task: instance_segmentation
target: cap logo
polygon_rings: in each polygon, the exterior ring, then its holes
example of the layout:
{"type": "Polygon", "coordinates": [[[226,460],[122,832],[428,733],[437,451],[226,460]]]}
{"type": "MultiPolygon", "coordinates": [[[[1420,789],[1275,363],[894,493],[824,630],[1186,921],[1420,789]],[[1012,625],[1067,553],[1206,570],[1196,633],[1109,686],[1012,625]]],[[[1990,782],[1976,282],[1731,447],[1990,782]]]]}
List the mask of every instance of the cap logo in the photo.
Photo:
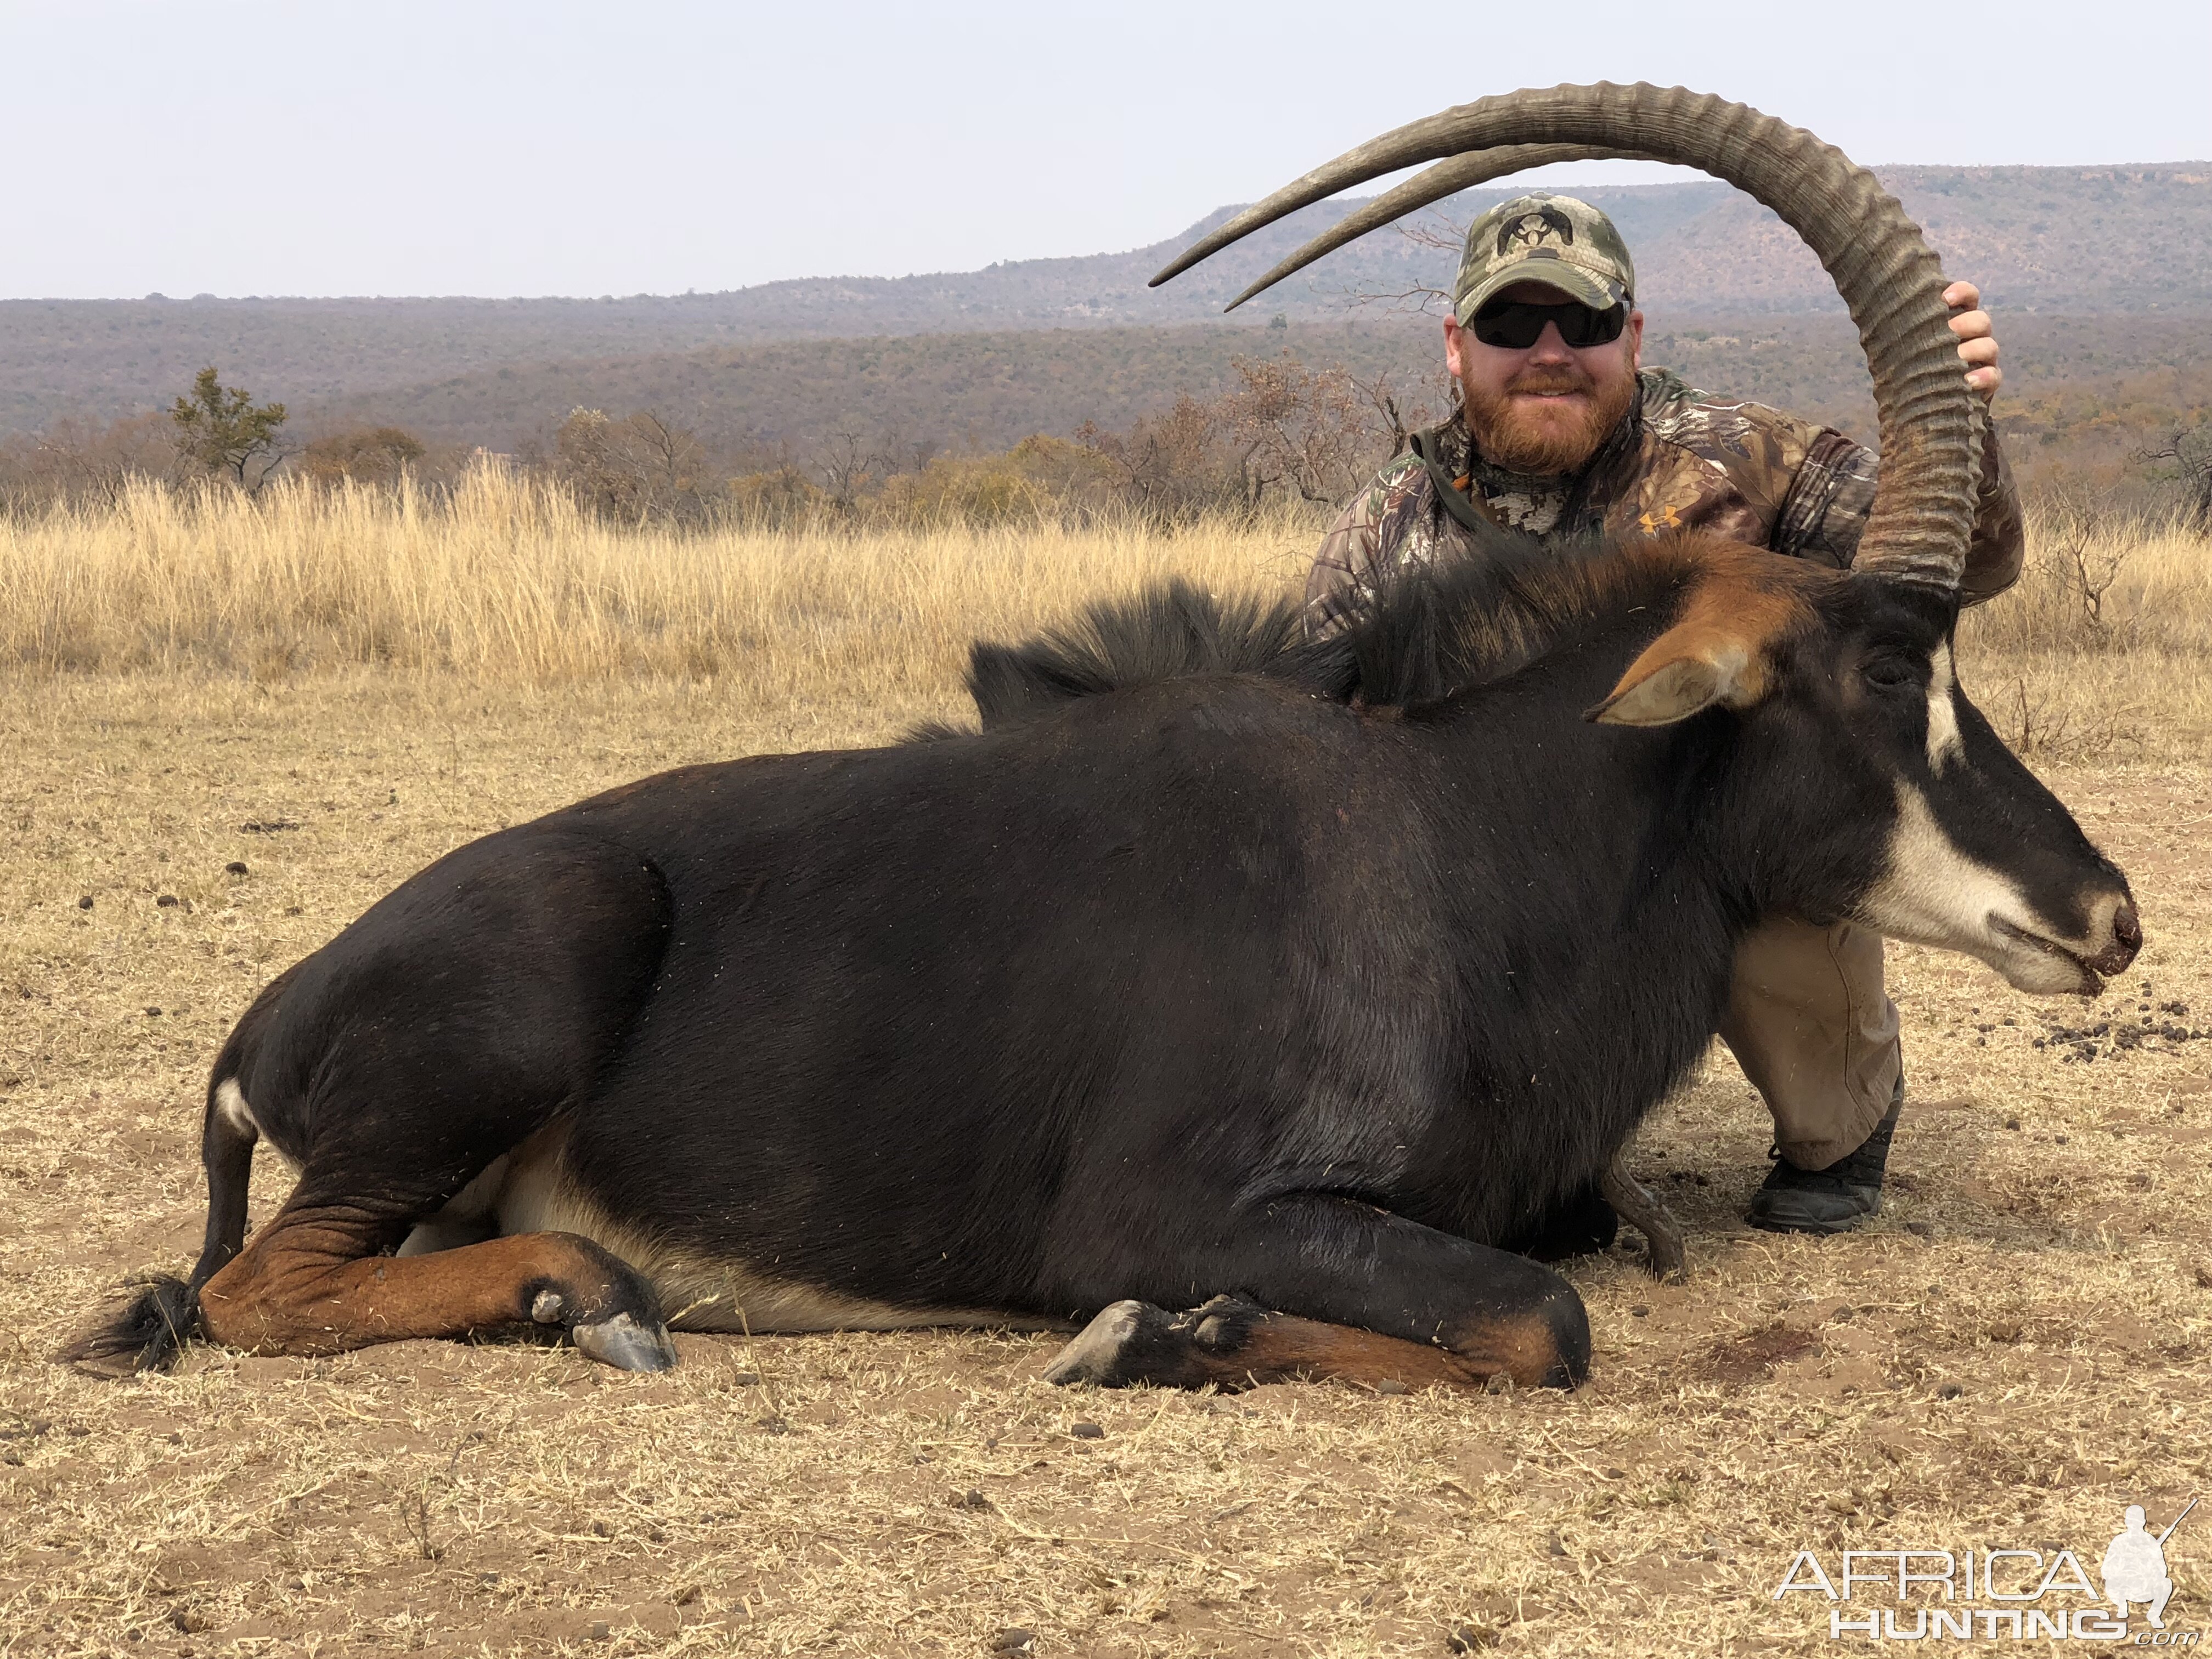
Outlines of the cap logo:
{"type": "Polygon", "coordinates": [[[1531,251],[1555,240],[1570,246],[1575,242],[1572,223],[1563,212],[1547,207],[1516,216],[1500,226],[1494,254],[1501,258],[1511,251],[1531,251]]]}

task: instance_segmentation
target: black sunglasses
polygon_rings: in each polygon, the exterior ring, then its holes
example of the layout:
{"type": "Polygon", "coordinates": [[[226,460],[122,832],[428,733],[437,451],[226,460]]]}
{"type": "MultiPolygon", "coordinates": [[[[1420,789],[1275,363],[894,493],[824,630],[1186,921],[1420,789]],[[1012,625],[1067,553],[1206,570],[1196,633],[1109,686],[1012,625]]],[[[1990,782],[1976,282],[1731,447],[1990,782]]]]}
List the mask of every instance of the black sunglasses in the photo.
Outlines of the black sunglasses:
{"type": "Polygon", "coordinates": [[[1473,319],[1471,327],[1478,341],[1487,346],[1520,350],[1534,347],[1547,324],[1557,323],[1564,343],[1577,349],[1613,343],[1620,337],[1626,323],[1629,307],[1624,301],[1601,312],[1578,302],[1542,304],[1522,301],[1496,301],[1485,305],[1473,319]]]}

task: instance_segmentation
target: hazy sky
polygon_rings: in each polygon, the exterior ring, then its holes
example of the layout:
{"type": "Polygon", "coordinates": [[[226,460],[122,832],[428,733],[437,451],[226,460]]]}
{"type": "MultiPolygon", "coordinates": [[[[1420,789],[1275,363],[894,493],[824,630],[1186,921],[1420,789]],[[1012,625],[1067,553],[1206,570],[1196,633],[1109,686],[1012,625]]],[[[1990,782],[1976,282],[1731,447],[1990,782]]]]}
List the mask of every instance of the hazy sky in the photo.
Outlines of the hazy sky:
{"type": "MultiPolygon", "coordinates": [[[[0,3],[0,140],[9,165],[0,221],[0,297],[306,294],[614,295],[733,288],[787,276],[974,269],[995,260],[1120,250],[1167,239],[1217,205],[1254,198],[1346,147],[1447,105],[1515,87],[1605,78],[1678,82],[1744,100],[1818,132],[1865,162],[2047,163],[2212,159],[2212,3],[2151,0],[2122,9],[2042,3],[1577,4],[1018,4],[482,3],[468,0],[0,3]]],[[[1616,163],[1596,175],[1620,179],[1664,175],[1616,163]]]]}

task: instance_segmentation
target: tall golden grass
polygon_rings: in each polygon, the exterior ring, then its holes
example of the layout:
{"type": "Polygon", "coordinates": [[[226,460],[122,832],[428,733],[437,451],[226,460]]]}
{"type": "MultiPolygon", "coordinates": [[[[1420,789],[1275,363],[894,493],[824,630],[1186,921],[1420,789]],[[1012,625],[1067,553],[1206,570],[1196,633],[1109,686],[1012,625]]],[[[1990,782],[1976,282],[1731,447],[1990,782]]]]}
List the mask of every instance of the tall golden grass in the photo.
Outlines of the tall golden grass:
{"type": "MultiPolygon", "coordinates": [[[[777,702],[837,692],[895,701],[941,696],[956,683],[969,639],[1016,636],[1085,602],[1176,573],[1223,592],[1295,592],[1318,536],[1319,520],[1297,507],[1268,519],[1205,521],[1171,533],[1137,522],[1072,526],[1045,516],[985,526],[685,532],[605,523],[543,480],[491,464],[471,471],[451,496],[282,481],[254,501],[231,491],[136,484],[111,505],[62,505],[40,516],[0,520],[0,665],[22,674],[240,675],[263,679],[368,667],[486,684],[545,684],[622,677],[724,681],[777,702]]],[[[2010,736],[2031,747],[2119,738],[2151,703],[2189,729],[2212,728],[2212,545],[2156,520],[2097,520],[2053,511],[2033,517],[2028,571],[2016,591],[1967,615],[1960,635],[1972,684],[2010,736]]]]}
{"type": "Polygon", "coordinates": [[[547,483],[493,465],[473,471],[450,497],[282,481],[252,501],[234,491],[135,484],[112,505],[62,505],[39,517],[0,521],[0,665],[35,672],[289,673],[374,665],[501,684],[641,675],[691,678],[733,675],[787,690],[857,677],[893,688],[955,675],[971,637],[1017,634],[1085,600],[1173,573],[1237,589],[1293,584],[1315,538],[1300,514],[1167,535],[1135,523],[1074,529],[1053,521],[846,533],[836,529],[685,532],[603,523],[547,483]]]}
{"type": "Polygon", "coordinates": [[[1963,614],[1958,634],[1964,686],[2008,743],[2029,757],[2091,761],[2172,760],[2212,754],[2212,541],[2187,531],[2172,517],[2102,516],[2060,505],[2030,513],[2027,568],[2014,589],[1963,614]]]}
{"type": "Polygon", "coordinates": [[[2187,530],[2174,515],[2098,515],[2057,506],[2029,513],[2028,556],[2021,583],[1999,599],[1965,613],[1960,628],[1961,646],[1977,653],[2078,653],[2100,654],[2138,650],[2182,655],[2212,653],[2212,540],[2187,530]]]}

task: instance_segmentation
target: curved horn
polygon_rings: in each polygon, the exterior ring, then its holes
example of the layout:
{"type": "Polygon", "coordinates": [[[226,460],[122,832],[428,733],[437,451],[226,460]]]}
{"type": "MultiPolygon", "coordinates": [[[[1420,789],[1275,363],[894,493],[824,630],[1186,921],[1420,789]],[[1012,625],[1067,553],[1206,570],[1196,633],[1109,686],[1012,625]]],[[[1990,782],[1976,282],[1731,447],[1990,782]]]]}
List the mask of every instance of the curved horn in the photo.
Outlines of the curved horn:
{"type": "MultiPolygon", "coordinates": [[[[1301,269],[1370,231],[1460,191],[1516,172],[1561,162],[1593,159],[1651,159],[1588,146],[1557,145],[1508,145],[1448,159],[1405,181],[1309,241],[1239,294],[1224,310],[1231,311],[1301,269]]],[[[1255,226],[1237,227],[1260,210],[1255,208],[1219,228],[1207,241],[1225,236],[1232,241],[1255,226]]],[[[1155,285],[1196,258],[1205,258],[1194,249],[1149,285],[1155,285]]]]}
{"type": "MultiPolygon", "coordinates": [[[[1613,157],[1604,147],[1535,144],[1506,144],[1464,155],[1454,155],[1380,197],[1353,217],[1363,222],[1363,232],[1456,191],[1515,171],[1564,161],[1613,157]],[[1425,186],[1448,176],[1456,182],[1431,191],[1425,186]],[[1383,203],[1400,204],[1393,214],[1380,214],[1383,203]]],[[[1256,229],[1357,183],[1379,175],[1377,170],[1360,170],[1356,176],[1337,179],[1334,175],[1374,147],[1370,143],[1310,173],[1238,214],[1183,252],[1146,283],[1156,288],[1256,229]]],[[[1228,310],[1299,267],[1288,261],[1233,301],[1228,310]]],[[[1322,238],[1317,238],[1299,252],[1320,258],[1322,238]]],[[[1324,235],[1334,237],[1340,225],[1324,235]]]]}
{"type": "MultiPolygon", "coordinates": [[[[1159,283],[1240,236],[1336,191],[1409,166],[1467,156],[1468,152],[1571,147],[1584,154],[1628,155],[1698,167],[1739,187],[1775,211],[1813,247],[1856,323],[1874,384],[1883,466],[1856,562],[1858,570],[1955,592],[1972,531],[1979,458],[1972,395],[1966,386],[1948,322],[1941,267],[1915,225],[1871,174],[1808,133],[1744,106],[1682,89],[1603,84],[1522,91],[1455,107],[1391,131],[1306,174],[1213,233],[1152,279],[1159,283]]],[[[1416,204],[1410,183],[1390,193],[1416,204]]]]}

